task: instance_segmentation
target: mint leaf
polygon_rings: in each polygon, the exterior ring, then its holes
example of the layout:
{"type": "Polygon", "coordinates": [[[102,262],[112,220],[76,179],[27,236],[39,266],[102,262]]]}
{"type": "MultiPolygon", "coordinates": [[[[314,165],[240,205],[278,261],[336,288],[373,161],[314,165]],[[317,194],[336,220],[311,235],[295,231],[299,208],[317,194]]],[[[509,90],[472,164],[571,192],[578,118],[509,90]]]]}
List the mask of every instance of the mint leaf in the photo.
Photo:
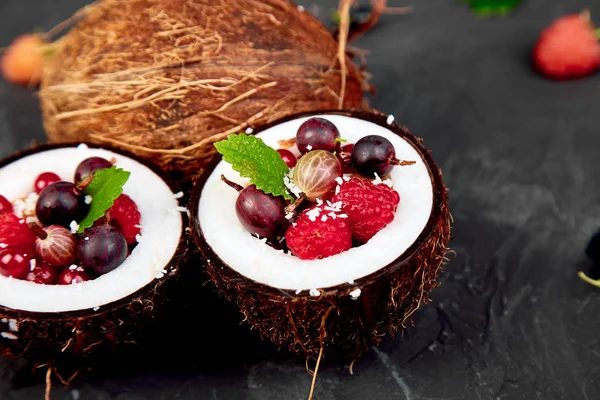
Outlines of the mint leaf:
{"type": "Polygon", "coordinates": [[[504,16],[519,4],[521,0],[464,0],[471,8],[477,15],[486,17],[489,16],[504,16]]]}
{"type": "Polygon", "coordinates": [[[96,171],[92,180],[84,190],[84,194],[91,196],[92,200],[90,204],[90,208],[88,214],[79,224],[79,228],[77,233],[81,233],[86,229],[92,226],[95,221],[104,216],[106,211],[112,206],[114,202],[122,193],[124,185],[128,180],[131,173],[115,166],[112,167],[96,171]]]}
{"type": "Polygon", "coordinates": [[[233,169],[241,174],[241,176],[249,179],[251,183],[255,184],[257,188],[268,194],[276,196],[283,196],[289,200],[293,200],[292,196],[288,193],[284,184],[284,176],[288,173],[289,169],[277,151],[264,143],[259,137],[243,134],[230,135],[224,140],[215,143],[216,150],[223,155],[223,160],[231,164],[233,169]]]}

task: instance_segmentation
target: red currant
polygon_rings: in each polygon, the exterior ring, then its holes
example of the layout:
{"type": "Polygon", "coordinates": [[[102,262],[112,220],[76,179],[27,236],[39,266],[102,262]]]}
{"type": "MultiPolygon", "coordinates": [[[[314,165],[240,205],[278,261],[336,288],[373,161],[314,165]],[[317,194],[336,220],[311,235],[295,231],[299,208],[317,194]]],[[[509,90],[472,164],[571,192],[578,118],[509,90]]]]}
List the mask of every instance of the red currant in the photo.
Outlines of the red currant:
{"type": "Polygon", "coordinates": [[[289,168],[291,168],[295,166],[297,162],[297,159],[295,155],[290,151],[286,149],[278,149],[277,151],[280,155],[283,160],[289,168]]]}
{"type": "Polygon", "coordinates": [[[9,247],[0,251],[0,275],[9,276],[14,278],[21,279],[25,277],[30,270],[31,266],[30,264],[31,256],[21,249],[13,248],[9,247]]]}
{"type": "Polygon", "coordinates": [[[37,194],[40,194],[41,191],[49,185],[55,182],[61,181],[61,178],[56,174],[52,172],[44,172],[39,175],[36,179],[34,185],[34,189],[37,194]]]}
{"type": "Polygon", "coordinates": [[[90,280],[90,276],[84,271],[79,268],[70,270],[68,267],[62,270],[58,277],[58,284],[62,285],[66,285],[75,284],[83,282],[90,280]]]}
{"type": "Polygon", "coordinates": [[[38,260],[35,267],[27,273],[24,279],[27,281],[29,281],[40,284],[56,284],[58,277],[58,273],[55,267],[53,267],[48,264],[38,260]]]}

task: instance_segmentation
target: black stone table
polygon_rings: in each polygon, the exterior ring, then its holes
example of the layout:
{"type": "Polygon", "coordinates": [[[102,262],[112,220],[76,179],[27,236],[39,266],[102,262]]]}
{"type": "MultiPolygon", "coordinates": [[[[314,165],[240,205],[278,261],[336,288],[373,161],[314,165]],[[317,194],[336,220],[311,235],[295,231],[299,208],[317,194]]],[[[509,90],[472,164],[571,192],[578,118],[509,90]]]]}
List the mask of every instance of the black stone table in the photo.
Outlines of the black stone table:
{"type": "MultiPolygon", "coordinates": [[[[414,13],[408,16],[388,15],[355,46],[369,50],[368,63],[377,92],[370,105],[392,115],[424,140],[442,170],[451,195],[451,208],[455,221],[451,246],[458,255],[440,277],[441,285],[431,295],[433,301],[416,312],[413,326],[394,339],[389,338],[354,365],[353,376],[346,365],[323,364],[317,383],[315,399],[524,399],[600,399],[600,290],[581,281],[575,273],[589,267],[583,252],[588,238],[600,225],[600,75],[572,82],[550,82],[538,76],[529,65],[530,50],[542,28],[556,17],[589,7],[600,23],[600,3],[591,1],[527,0],[505,19],[480,19],[458,0],[413,1],[414,13]]],[[[132,400],[149,399],[304,399],[311,383],[302,360],[276,350],[233,320],[231,335],[221,344],[218,360],[203,359],[199,354],[191,364],[184,353],[174,354],[170,361],[120,373],[104,375],[66,389],[54,384],[52,399],[132,400]]],[[[0,157],[28,146],[32,140],[45,140],[35,92],[0,82],[0,157]]],[[[18,33],[50,28],[86,3],[81,0],[3,0],[0,4],[0,45],[7,45],[18,33]]],[[[28,377],[25,362],[0,359],[0,399],[43,399],[44,382],[28,377]]],[[[319,17],[328,20],[334,1],[319,5],[319,17]]],[[[202,326],[204,331],[216,330],[221,322],[217,318],[202,326]]],[[[164,342],[180,340],[176,326],[164,342]]],[[[407,5],[391,0],[390,6],[407,5]]],[[[310,10],[311,0],[302,2],[310,10]]]]}

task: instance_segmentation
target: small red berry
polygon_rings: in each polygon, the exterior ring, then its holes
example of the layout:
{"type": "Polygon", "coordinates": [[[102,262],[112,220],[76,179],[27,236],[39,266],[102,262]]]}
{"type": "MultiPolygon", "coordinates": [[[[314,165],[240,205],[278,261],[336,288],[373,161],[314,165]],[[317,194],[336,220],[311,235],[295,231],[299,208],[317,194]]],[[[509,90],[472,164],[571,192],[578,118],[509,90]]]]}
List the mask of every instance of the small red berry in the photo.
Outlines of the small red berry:
{"type": "Polygon", "coordinates": [[[61,272],[58,277],[57,282],[60,285],[67,285],[81,283],[90,280],[90,276],[80,267],[73,269],[66,267],[61,272]]]}
{"type": "Polygon", "coordinates": [[[600,68],[600,46],[597,35],[590,21],[589,13],[585,12],[580,14],[572,14],[564,16],[556,20],[542,32],[533,50],[533,63],[540,73],[549,78],[560,80],[585,77],[600,68]]]}
{"type": "Polygon", "coordinates": [[[294,255],[303,260],[320,259],[337,254],[352,248],[352,235],[347,218],[339,217],[339,213],[325,210],[323,206],[314,206],[302,212],[293,225],[289,227],[285,235],[288,248],[294,255]]]}
{"type": "Polygon", "coordinates": [[[11,202],[5,197],[1,195],[0,196],[0,214],[7,213],[12,213],[13,211],[13,207],[11,202]]]}
{"type": "Polygon", "coordinates": [[[31,256],[26,250],[13,247],[0,250],[0,274],[9,277],[20,279],[24,278],[30,270],[31,266],[30,264],[31,256]]]}
{"type": "Polygon", "coordinates": [[[399,193],[385,184],[376,184],[369,180],[354,178],[348,181],[344,181],[340,186],[340,191],[334,196],[333,203],[341,202],[342,212],[348,215],[348,217],[354,240],[365,243],[378,232],[394,220],[394,214],[400,200],[399,193]]]}
{"type": "Polygon", "coordinates": [[[41,261],[37,260],[35,267],[28,272],[24,278],[24,280],[29,281],[40,284],[45,284],[49,285],[56,284],[58,279],[58,273],[55,267],[41,261]]]}
{"type": "Polygon", "coordinates": [[[286,149],[278,149],[277,151],[280,155],[283,160],[289,168],[291,168],[295,166],[297,162],[297,159],[295,155],[290,151],[286,149]]]}
{"type": "Polygon", "coordinates": [[[137,242],[136,237],[140,232],[141,227],[140,226],[141,215],[135,202],[126,194],[121,194],[115,201],[113,205],[106,213],[109,224],[119,230],[125,238],[128,244],[133,244],[137,242]]]}
{"type": "Polygon", "coordinates": [[[52,172],[44,172],[37,177],[34,184],[34,191],[38,194],[46,187],[51,184],[56,182],[61,181],[61,178],[56,174],[52,172]]]}

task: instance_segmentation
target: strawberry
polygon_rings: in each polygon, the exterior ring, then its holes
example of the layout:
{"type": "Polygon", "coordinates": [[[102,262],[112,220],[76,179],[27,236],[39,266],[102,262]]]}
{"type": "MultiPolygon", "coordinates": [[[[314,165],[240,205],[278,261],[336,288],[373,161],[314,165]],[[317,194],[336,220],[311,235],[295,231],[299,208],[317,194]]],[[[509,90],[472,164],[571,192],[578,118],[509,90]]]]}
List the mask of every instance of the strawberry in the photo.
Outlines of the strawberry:
{"type": "Polygon", "coordinates": [[[541,74],[551,79],[562,80],[584,77],[593,73],[600,67],[600,45],[598,41],[598,35],[590,21],[589,12],[566,15],[556,20],[542,32],[533,50],[533,63],[541,74]]]}

